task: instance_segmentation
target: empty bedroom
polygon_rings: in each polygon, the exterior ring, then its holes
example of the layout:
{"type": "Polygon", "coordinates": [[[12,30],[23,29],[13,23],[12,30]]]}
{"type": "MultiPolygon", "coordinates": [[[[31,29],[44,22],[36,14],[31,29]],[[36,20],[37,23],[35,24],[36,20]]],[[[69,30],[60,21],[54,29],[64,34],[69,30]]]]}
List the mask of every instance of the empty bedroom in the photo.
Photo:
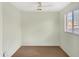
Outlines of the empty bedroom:
{"type": "Polygon", "coordinates": [[[0,2],[0,56],[3,57],[79,57],[79,2],[0,2]]]}

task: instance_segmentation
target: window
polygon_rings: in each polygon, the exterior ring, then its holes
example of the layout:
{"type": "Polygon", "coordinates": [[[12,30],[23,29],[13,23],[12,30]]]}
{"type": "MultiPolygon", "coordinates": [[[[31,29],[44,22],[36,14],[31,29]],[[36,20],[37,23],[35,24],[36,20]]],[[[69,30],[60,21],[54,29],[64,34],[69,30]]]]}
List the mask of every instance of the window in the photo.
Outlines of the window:
{"type": "Polygon", "coordinates": [[[67,32],[72,32],[72,12],[69,12],[67,15],[66,26],[67,26],[66,29],[67,27],[67,32]]]}
{"type": "Polygon", "coordinates": [[[74,10],[76,11],[73,11],[74,18],[74,22],[73,27],[74,25],[73,31],[74,33],[79,34],[79,10],[74,10]]]}
{"type": "Polygon", "coordinates": [[[72,11],[66,14],[65,15],[65,24],[64,22],[65,26],[65,32],[76,33],[74,34],[79,34],[79,9],[72,11]]]}

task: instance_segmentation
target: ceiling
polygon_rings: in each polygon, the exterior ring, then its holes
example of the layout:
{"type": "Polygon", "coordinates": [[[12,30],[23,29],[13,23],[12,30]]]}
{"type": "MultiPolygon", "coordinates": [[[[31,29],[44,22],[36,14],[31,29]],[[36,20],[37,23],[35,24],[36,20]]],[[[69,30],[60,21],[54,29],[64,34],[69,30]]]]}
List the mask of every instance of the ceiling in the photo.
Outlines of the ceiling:
{"type": "Polygon", "coordinates": [[[17,7],[17,8],[20,9],[21,11],[59,11],[62,10],[63,8],[66,7],[67,5],[70,4],[70,2],[40,2],[40,4],[39,4],[39,2],[12,2],[11,4],[12,4],[17,7]],[[40,8],[41,10],[38,10],[40,8]],[[40,5],[40,7],[39,6],[40,5]],[[41,5],[40,4],[41,4],[41,5]]]}

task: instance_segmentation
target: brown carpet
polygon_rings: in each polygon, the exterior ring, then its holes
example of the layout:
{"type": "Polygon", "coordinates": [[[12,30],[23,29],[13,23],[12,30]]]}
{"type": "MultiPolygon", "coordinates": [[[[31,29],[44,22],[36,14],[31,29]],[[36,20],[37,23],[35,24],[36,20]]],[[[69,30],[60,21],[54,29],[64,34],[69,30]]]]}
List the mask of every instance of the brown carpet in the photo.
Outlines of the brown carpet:
{"type": "Polygon", "coordinates": [[[58,46],[23,46],[11,57],[68,57],[68,55],[58,46]]]}

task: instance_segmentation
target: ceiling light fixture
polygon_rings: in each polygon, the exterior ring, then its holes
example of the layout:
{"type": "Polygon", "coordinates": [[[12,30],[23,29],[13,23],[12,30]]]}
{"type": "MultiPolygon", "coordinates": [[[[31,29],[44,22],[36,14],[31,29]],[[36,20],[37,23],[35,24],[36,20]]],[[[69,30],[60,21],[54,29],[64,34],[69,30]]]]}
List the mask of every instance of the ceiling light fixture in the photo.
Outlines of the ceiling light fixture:
{"type": "Polygon", "coordinates": [[[42,11],[42,3],[40,2],[38,2],[37,10],[40,11],[42,11]]]}

